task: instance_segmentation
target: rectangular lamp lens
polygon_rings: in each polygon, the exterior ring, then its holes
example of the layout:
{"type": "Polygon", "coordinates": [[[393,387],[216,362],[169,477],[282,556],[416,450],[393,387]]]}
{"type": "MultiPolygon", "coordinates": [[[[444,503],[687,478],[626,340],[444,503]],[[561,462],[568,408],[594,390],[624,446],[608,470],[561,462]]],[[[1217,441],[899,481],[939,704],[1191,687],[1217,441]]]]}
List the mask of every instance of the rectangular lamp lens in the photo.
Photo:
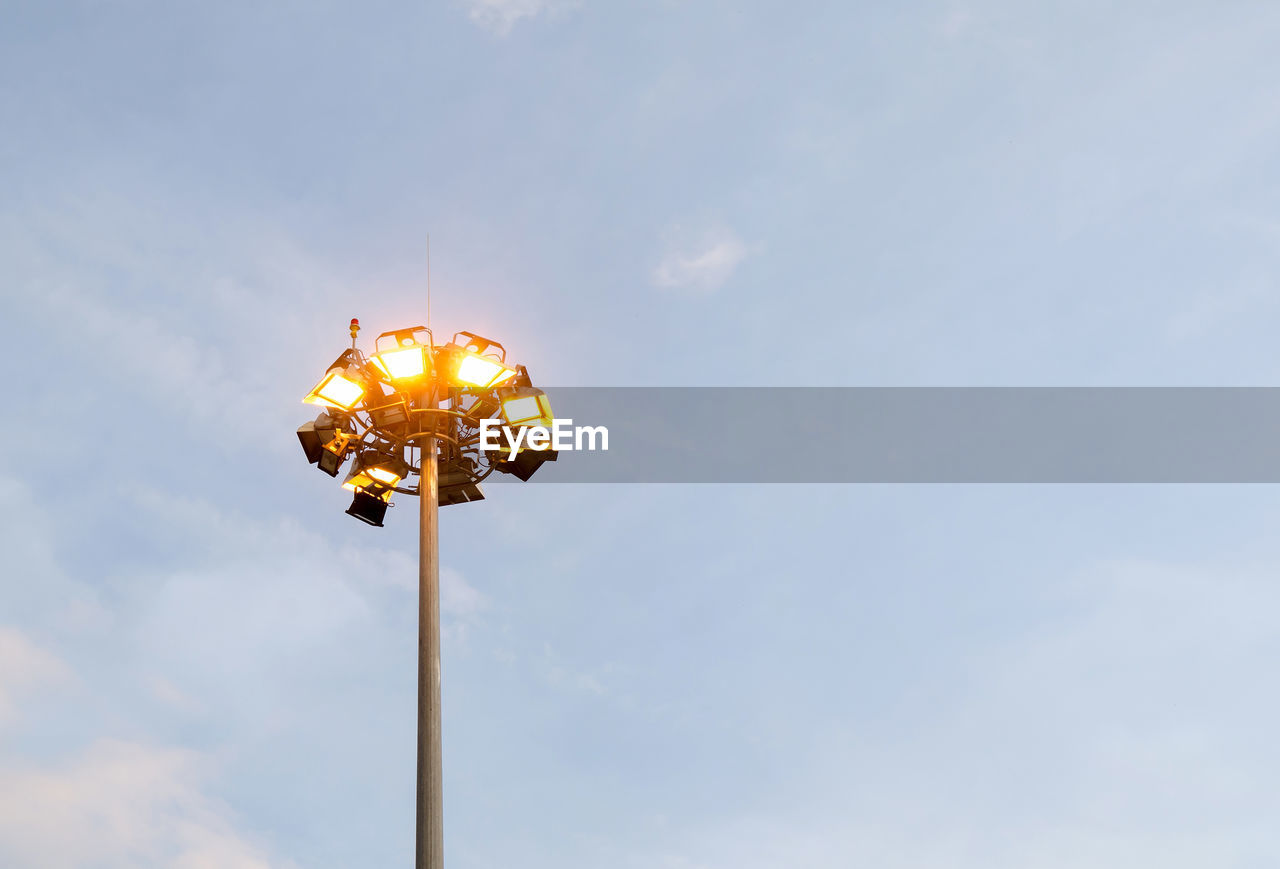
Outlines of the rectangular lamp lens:
{"type": "Polygon", "coordinates": [[[424,348],[420,346],[406,348],[388,351],[375,355],[381,369],[387,373],[389,379],[395,380],[410,379],[420,377],[426,373],[427,367],[424,348]]]}
{"type": "Polygon", "coordinates": [[[367,469],[368,476],[389,486],[394,486],[401,480],[400,476],[391,471],[377,467],[367,469]]]}
{"type": "Polygon", "coordinates": [[[340,371],[331,371],[325,377],[307,396],[304,402],[337,408],[346,411],[351,411],[365,393],[364,385],[348,378],[340,371]]]}
{"type": "Polygon", "coordinates": [[[465,354],[459,364],[457,372],[457,379],[464,384],[481,388],[487,388],[502,382],[515,375],[515,371],[493,360],[471,354],[465,354]]]}
{"type": "Polygon", "coordinates": [[[342,488],[353,492],[359,489],[365,488],[371,484],[374,480],[364,471],[352,474],[342,483],[342,488]]]}
{"type": "Polygon", "coordinates": [[[502,413],[507,424],[512,426],[527,425],[540,425],[549,428],[553,423],[548,403],[543,396],[533,395],[526,395],[505,400],[502,404],[502,413]]]}

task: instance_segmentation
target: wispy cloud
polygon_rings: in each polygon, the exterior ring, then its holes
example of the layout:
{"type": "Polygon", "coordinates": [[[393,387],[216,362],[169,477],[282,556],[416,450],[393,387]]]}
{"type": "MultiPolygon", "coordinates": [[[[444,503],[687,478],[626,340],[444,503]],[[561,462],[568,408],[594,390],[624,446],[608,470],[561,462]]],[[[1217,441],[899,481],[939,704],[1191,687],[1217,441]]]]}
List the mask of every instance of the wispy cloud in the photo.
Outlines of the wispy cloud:
{"type": "Polygon", "coordinates": [[[203,792],[201,785],[208,772],[208,760],[196,752],[101,739],[72,761],[46,767],[6,768],[0,778],[0,853],[6,865],[40,866],[52,869],[92,865],[110,869],[140,865],[169,866],[190,869],[221,867],[228,869],[267,869],[293,865],[274,861],[237,831],[227,808],[203,792]]]}
{"type": "Polygon", "coordinates": [[[570,0],[469,0],[470,18],[478,25],[498,35],[507,35],[520,20],[535,17],[541,14],[573,8],[577,3],[570,0]]]}
{"type": "Polygon", "coordinates": [[[574,693],[603,697],[609,692],[597,676],[591,673],[574,670],[561,663],[561,659],[549,643],[544,645],[543,654],[538,671],[541,678],[550,685],[556,688],[574,693]]]}
{"type": "Polygon", "coordinates": [[[442,612],[460,620],[467,620],[487,608],[488,600],[484,594],[468,583],[458,570],[446,567],[441,570],[440,582],[441,606],[442,612]]]}
{"type": "Polygon", "coordinates": [[[727,227],[717,224],[695,227],[674,223],[664,234],[662,256],[652,275],[653,283],[659,287],[708,292],[716,290],[726,282],[750,252],[743,240],[727,227]]]}
{"type": "Polygon", "coordinates": [[[34,689],[44,683],[59,682],[66,678],[67,670],[58,658],[33,643],[22,633],[12,628],[0,627],[0,726],[12,719],[15,713],[15,696],[22,691],[34,689]]]}

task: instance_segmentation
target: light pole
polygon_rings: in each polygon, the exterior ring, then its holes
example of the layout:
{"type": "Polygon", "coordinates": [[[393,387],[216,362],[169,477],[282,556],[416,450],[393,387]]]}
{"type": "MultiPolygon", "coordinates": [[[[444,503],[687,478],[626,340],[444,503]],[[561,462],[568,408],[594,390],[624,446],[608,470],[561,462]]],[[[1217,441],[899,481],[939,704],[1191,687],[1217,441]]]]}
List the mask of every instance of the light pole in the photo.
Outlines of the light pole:
{"type": "Polygon", "coordinates": [[[416,869],[443,869],[443,810],[438,520],[438,507],[484,499],[478,483],[495,470],[526,480],[545,462],[557,459],[554,449],[517,449],[519,427],[551,423],[549,405],[543,392],[533,387],[524,366],[509,367],[502,344],[462,331],[447,344],[437,347],[425,326],[379,334],[374,353],[367,358],[356,346],[360,323],[354,319],[350,323],[351,348],[343,352],[303,401],[325,408],[316,419],[299,427],[297,434],[309,461],[333,478],[349,458],[354,463],[342,486],[355,494],[347,513],[370,525],[381,527],[393,493],[419,496],[419,618],[417,708],[416,869]],[[478,432],[484,420],[502,420],[507,434],[504,447],[485,450],[478,432]],[[419,476],[416,489],[401,485],[413,472],[419,476]]]}
{"type": "MultiPolygon", "coordinates": [[[[418,706],[416,828],[416,853],[415,866],[419,869],[441,869],[443,865],[443,810],[441,678],[439,592],[438,522],[438,467],[435,436],[427,433],[419,442],[420,461],[419,484],[420,511],[419,534],[419,625],[417,702],[418,706]]],[[[428,408],[435,408],[433,391],[428,390],[428,408]]]]}

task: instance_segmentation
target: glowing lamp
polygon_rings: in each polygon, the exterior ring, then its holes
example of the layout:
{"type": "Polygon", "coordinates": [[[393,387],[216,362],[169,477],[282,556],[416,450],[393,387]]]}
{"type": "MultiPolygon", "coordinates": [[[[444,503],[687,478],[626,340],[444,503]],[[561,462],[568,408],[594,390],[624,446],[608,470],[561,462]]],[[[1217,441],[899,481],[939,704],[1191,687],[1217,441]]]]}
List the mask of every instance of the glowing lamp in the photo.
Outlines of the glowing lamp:
{"type": "Polygon", "coordinates": [[[518,386],[502,390],[499,394],[502,418],[508,426],[539,426],[550,428],[554,425],[554,417],[548,399],[543,391],[534,387],[518,386]]]}
{"type": "Polygon", "coordinates": [[[385,379],[397,383],[423,379],[430,374],[432,341],[430,332],[421,326],[410,329],[381,334],[375,343],[377,350],[370,358],[371,363],[385,379]]]}
{"type": "Polygon", "coordinates": [[[311,391],[303,402],[351,412],[367,391],[361,380],[348,372],[335,370],[328,373],[311,391]]]}
{"type": "Polygon", "coordinates": [[[457,384],[475,389],[490,389],[516,376],[518,372],[505,364],[506,350],[498,342],[467,332],[458,332],[447,347],[451,354],[451,379],[457,384]]]}
{"type": "Polygon", "coordinates": [[[390,491],[410,472],[407,463],[397,457],[374,451],[367,451],[360,456],[357,464],[344,480],[343,488],[352,491],[386,489],[389,498],[390,491]]]}
{"type": "Polygon", "coordinates": [[[356,350],[347,350],[330,367],[322,380],[303,399],[304,403],[314,404],[351,413],[369,389],[365,375],[362,371],[362,359],[356,350]]]}
{"type": "Polygon", "coordinates": [[[488,389],[498,385],[516,375],[515,370],[491,358],[464,351],[459,357],[454,379],[464,385],[481,389],[488,389]]]}

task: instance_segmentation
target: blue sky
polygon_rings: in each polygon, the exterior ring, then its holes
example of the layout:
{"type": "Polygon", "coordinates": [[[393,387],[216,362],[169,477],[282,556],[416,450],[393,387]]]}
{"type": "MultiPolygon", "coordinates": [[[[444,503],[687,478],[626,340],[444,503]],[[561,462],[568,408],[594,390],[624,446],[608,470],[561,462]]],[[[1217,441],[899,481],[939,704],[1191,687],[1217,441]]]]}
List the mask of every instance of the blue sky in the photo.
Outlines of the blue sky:
{"type": "MultiPolygon", "coordinates": [[[[913,5],[457,0],[441,4],[9,2],[0,9],[0,255],[14,445],[0,456],[0,864],[27,867],[331,867],[407,865],[412,853],[415,527],[407,498],[380,531],[351,522],[337,487],[302,462],[292,431],[310,415],[298,400],[344,343],[352,315],[373,333],[425,320],[425,234],[432,234],[433,327],[497,336],[547,385],[1275,385],[1277,366],[1277,11],[1255,3],[934,3],[913,5]]],[[[1278,511],[1272,486],[555,486],[491,486],[488,501],[442,514],[447,862],[454,868],[711,869],[774,867],[1272,866],[1280,853],[1276,703],[1267,682],[1277,649],[1278,511]]]]}

